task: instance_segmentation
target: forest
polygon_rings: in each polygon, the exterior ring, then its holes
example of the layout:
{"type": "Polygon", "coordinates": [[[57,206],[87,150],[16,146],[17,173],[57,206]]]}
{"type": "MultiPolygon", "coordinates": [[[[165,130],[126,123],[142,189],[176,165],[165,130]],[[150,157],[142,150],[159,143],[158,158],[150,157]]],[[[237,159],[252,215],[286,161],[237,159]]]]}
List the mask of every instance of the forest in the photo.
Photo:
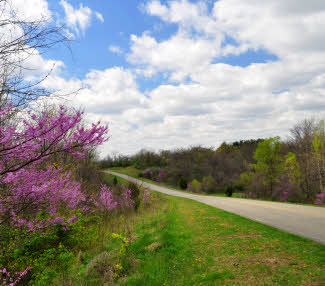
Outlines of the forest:
{"type": "Polygon", "coordinates": [[[184,190],[199,193],[226,193],[230,195],[235,192],[242,196],[263,199],[314,204],[325,204],[324,182],[325,178],[325,136],[324,121],[318,121],[314,119],[305,119],[291,128],[288,139],[282,140],[278,137],[263,139],[237,141],[232,143],[223,143],[216,149],[198,146],[173,150],[165,150],[158,152],[143,150],[132,156],[115,155],[106,157],[101,163],[102,168],[122,167],[133,166],[139,170],[138,176],[160,182],[164,182],[172,186],[177,186],[184,190]]]}

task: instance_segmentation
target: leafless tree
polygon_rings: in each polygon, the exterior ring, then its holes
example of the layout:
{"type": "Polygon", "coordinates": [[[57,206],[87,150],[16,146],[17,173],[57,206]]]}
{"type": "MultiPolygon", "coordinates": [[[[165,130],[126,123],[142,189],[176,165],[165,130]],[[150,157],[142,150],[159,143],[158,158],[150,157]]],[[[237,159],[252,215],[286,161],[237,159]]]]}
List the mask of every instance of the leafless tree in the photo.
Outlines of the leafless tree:
{"type": "Polygon", "coordinates": [[[42,17],[37,20],[30,19],[18,14],[13,5],[11,0],[0,0],[0,109],[10,101],[13,104],[18,107],[24,107],[32,101],[41,97],[48,96],[53,92],[42,87],[41,84],[49,75],[52,72],[50,71],[37,80],[31,81],[26,80],[25,74],[31,69],[26,64],[26,60],[36,54],[43,54],[56,45],[63,44],[69,47],[70,40],[66,35],[63,27],[59,27],[52,23],[49,19],[42,17]]]}

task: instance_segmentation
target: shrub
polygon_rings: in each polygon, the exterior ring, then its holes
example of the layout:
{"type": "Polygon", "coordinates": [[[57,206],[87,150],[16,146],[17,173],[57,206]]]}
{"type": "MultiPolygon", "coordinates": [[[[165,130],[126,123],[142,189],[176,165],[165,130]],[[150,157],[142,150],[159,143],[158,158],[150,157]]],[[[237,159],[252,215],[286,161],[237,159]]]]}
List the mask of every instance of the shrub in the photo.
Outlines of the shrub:
{"type": "Polygon", "coordinates": [[[167,177],[166,173],[161,169],[160,168],[157,176],[156,179],[158,182],[162,182],[165,181],[165,180],[167,177]]]}
{"type": "Polygon", "coordinates": [[[314,203],[314,204],[319,205],[325,205],[325,190],[322,191],[324,192],[317,194],[316,195],[316,199],[314,203]]]}
{"type": "Polygon", "coordinates": [[[114,187],[115,186],[116,186],[118,182],[117,177],[116,179],[116,175],[113,180],[114,187]]]}
{"type": "Polygon", "coordinates": [[[140,189],[138,185],[134,183],[129,183],[128,185],[128,189],[131,190],[131,198],[133,202],[133,205],[136,211],[138,209],[140,204],[140,200],[139,196],[140,194],[140,189]]]}
{"type": "Polygon", "coordinates": [[[194,179],[189,185],[188,183],[187,190],[191,192],[195,192],[197,193],[201,192],[202,188],[202,185],[198,180],[194,179]]]}
{"type": "Polygon", "coordinates": [[[148,179],[152,179],[153,175],[153,171],[150,169],[145,169],[142,173],[142,175],[143,177],[148,179]]]}
{"type": "Polygon", "coordinates": [[[231,197],[234,191],[234,188],[231,184],[229,187],[228,185],[225,189],[225,194],[229,197],[231,197]]]}
{"type": "Polygon", "coordinates": [[[210,175],[205,177],[204,177],[202,182],[203,190],[208,193],[212,193],[215,192],[216,184],[216,182],[214,178],[210,175]]]}
{"type": "Polygon", "coordinates": [[[185,190],[187,187],[187,180],[183,177],[181,177],[178,181],[178,186],[183,190],[185,190]]]}
{"type": "Polygon", "coordinates": [[[113,260],[110,253],[106,251],[105,251],[94,257],[88,264],[86,270],[86,274],[88,278],[97,279],[95,278],[99,279],[101,278],[105,281],[111,283],[109,284],[113,284],[113,276],[114,272],[113,267],[113,260]]]}

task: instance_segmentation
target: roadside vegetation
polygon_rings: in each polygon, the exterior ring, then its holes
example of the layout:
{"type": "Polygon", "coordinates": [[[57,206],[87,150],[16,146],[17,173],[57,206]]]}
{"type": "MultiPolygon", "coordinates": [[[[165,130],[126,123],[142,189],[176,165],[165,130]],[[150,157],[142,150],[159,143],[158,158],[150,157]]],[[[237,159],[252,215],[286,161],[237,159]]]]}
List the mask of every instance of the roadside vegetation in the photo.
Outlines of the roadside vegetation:
{"type": "Polygon", "coordinates": [[[166,151],[155,152],[143,150],[132,156],[116,155],[112,157],[108,155],[101,163],[101,168],[110,168],[124,172],[142,179],[148,179],[167,186],[195,193],[218,194],[224,194],[231,197],[234,193],[238,197],[243,197],[278,201],[321,205],[325,205],[325,193],[324,189],[325,175],[325,132],[324,121],[317,121],[309,119],[298,123],[291,129],[289,139],[280,141],[280,137],[252,140],[246,140],[230,143],[224,143],[215,150],[213,148],[195,147],[166,151]]]}
{"type": "MultiPolygon", "coordinates": [[[[126,236],[130,242],[127,248],[128,266],[125,275],[116,281],[119,285],[235,285],[323,285],[325,281],[325,246],[247,219],[188,199],[173,197],[151,191],[151,203],[135,225],[126,236]]],[[[128,185],[127,181],[117,178],[119,184],[128,185]]],[[[113,182],[114,176],[106,175],[107,180],[113,182]]]]}

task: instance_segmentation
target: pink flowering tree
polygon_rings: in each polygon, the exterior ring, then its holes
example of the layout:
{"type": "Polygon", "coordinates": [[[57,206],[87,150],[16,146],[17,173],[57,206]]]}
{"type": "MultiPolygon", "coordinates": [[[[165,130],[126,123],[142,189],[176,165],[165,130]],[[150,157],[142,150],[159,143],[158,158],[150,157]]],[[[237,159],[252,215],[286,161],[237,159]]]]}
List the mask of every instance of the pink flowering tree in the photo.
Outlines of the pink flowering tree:
{"type": "Polygon", "coordinates": [[[73,181],[71,174],[60,168],[55,168],[46,164],[46,160],[55,154],[66,153],[81,158],[91,149],[101,144],[107,140],[108,128],[99,122],[86,128],[82,123],[83,113],[79,111],[70,112],[62,105],[56,115],[44,112],[40,114],[29,112],[24,120],[18,123],[10,120],[10,113],[14,110],[12,106],[8,105],[0,110],[0,224],[13,224],[17,226],[24,226],[32,231],[57,223],[66,221],[58,214],[58,209],[71,209],[82,208],[86,197],[81,193],[80,183],[73,181]],[[40,211],[48,215],[47,220],[41,220],[35,217],[40,211]]]}
{"type": "Polygon", "coordinates": [[[315,199],[314,204],[319,205],[325,205],[325,191],[324,189],[321,193],[317,194],[316,195],[316,201],[315,199]]]}
{"type": "Polygon", "coordinates": [[[126,209],[134,207],[134,203],[132,199],[132,192],[130,189],[126,189],[120,194],[122,195],[117,196],[111,188],[107,187],[107,185],[102,185],[101,187],[101,191],[97,198],[94,199],[94,203],[97,209],[104,212],[104,213],[109,214],[111,211],[119,209],[126,209]]]}

